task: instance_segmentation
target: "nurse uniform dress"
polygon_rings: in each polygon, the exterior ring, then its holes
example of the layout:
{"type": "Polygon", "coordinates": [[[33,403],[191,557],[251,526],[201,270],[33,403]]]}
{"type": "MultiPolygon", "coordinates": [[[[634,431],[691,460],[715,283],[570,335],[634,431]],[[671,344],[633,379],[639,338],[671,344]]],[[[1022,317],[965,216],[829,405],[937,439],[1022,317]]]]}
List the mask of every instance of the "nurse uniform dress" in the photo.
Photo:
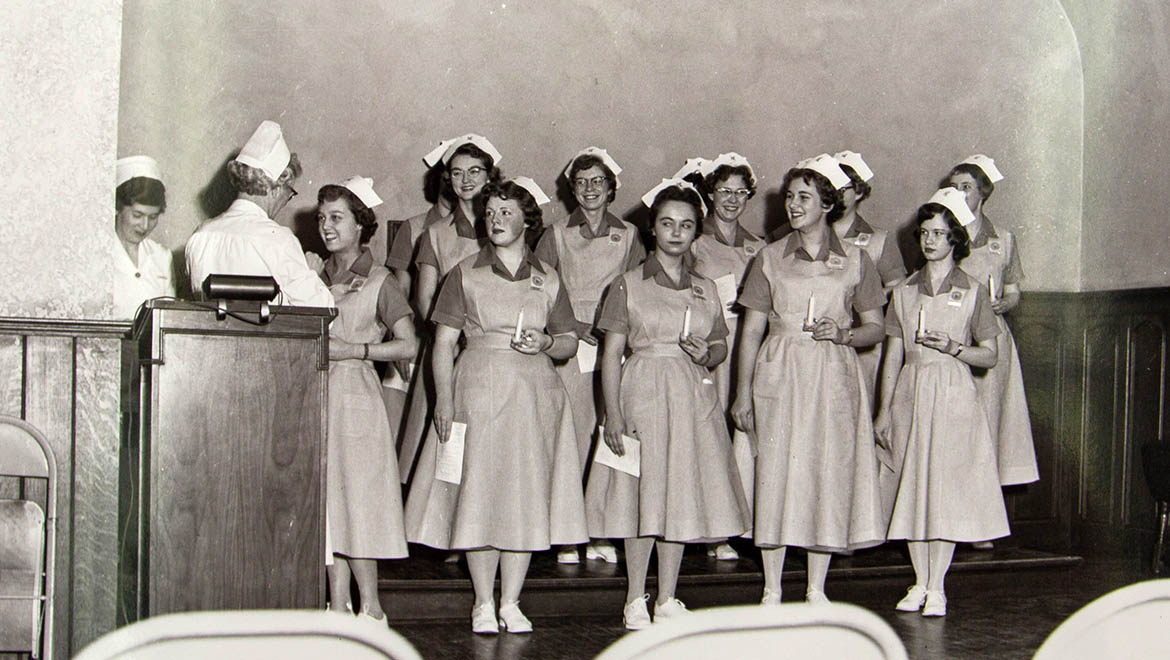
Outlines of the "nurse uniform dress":
{"type": "MultiPolygon", "coordinates": [[[[997,338],[998,362],[990,370],[974,369],[976,384],[991,423],[992,436],[995,441],[1000,482],[1003,486],[1036,482],[1039,477],[1020,363],[1013,336],[1004,317],[997,315],[996,319],[1001,331],[997,338]]],[[[1013,234],[1006,231],[998,232],[988,219],[984,218],[980,235],[972,238],[970,255],[961,262],[963,270],[982,285],[987,286],[989,274],[994,277],[997,293],[1007,284],[1018,284],[1023,277],[1013,234]]]]}
{"type": "Polygon", "coordinates": [[[745,308],[769,313],[769,330],[757,357],[753,381],[753,399],[757,446],[754,525],[755,545],[762,547],[796,546],[823,552],[869,547],[885,541],[886,531],[878,493],[878,466],[869,399],[865,394],[865,379],[854,348],[816,339],[802,329],[810,295],[815,296],[815,318],[831,317],[842,327],[850,327],[853,313],[881,308],[886,300],[870,257],[853,245],[843,245],[830,230],[827,243],[815,258],[804,250],[795,232],[761,250],[749,271],[739,301],[745,308]]]}
{"type": "MultiPolygon", "coordinates": [[[[719,230],[717,220],[709,215],[704,220],[702,234],[692,243],[691,252],[695,259],[695,272],[717,284],[724,283],[720,293],[727,292],[728,298],[720,297],[724,307],[724,318],[728,327],[727,345],[729,357],[712,370],[723,413],[727,415],[734,396],[732,392],[737,364],[738,327],[741,311],[731,311],[747,270],[755,256],[767,244],[764,240],[752,234],[737,223],[734,237],[725,237],[719,230]]],[[[751,445],[745,434],[729,424],[734,439],[733,447],[743,489],[750,507],[754,488],[754,458],[751,445]]]]}
{"type": "Polygon", "coordinates": [[[609,289],[600,313],[599,328],[625,334],[632,354],[622,367],[620,405],[626,425],[640,442],[640,478],[598,463],[592,466],[586,492],[586,508],[590,536],[598,538],[629,538],[653,536],[676,542],[718,540],[741,534],[750,526],[750,512],[739,481],[724,415],[710,370],[695,364],[679,345],[686,307],[691,307],[691,333],[713,343],[728,336],[715,284],[690,268],[676,284],[652,253],[642,266],[623,274],[609,289]]]}
{"type": "Polygon", "coordinates": [[[895,289],[886,317],[886,334],[902,338],[906,357],[896,385],[890,407],[893,471],[882,471],[882,492],[892,494],[893,508],[887,538],[915,540],[981,541],[1005,536],[1010,532],[998,474],[994,446],[986,414],[980,401],[970,367],[953,356],[914,343],[920,307],[925,310],[927,330],[946,332],[952,339],[966,345],[1000,335],[1000,329],[983,286],[955,266],[935,293],[922,270],[895,289]]]}
{"type": "Polygon", "coordinates": [[[565,391],[547,354],[525,355],[509,347],[521,309],[525,328],[547,328],[549,334],[575,334],[575,322],[558,274],[529,251],[513,277],[502,264],[490,244],[462,262],[446,277],[431,317],[438,323],[462,330],[468,343],[455,362],[453,377],[453,420],[467,424],[461,484],[452,484],[435,478],[438,435],[431,424],[407,501],[406,517],[408,540],[441,549],[472,549],[488,547],[512,551],[546,550],[553,544],[578,544],[587,540],[580,472],[571,414],[565,391]]]}
{"type": "MultiPolygon", "coordinates": [[[[537,257],[557,270],[566,289],[576,319],[578,336],[585,336],[594,326],[598,309],[606,287],[619,276],[642,262],[646,255],[637,228],[607,211],[595,235],[581,210],[577,208],[563,221],[556,221],[546,229],[536,248],[537,257]]],[[[557,365],[557,370],[569,395],[574,417],[579,454],[583,470],[589,463],[591,441],[598,423],[600,389],[598,371],[582,372],[575,354],[572,359],[557,365]]]]}
{"type": "Polygon", "coordinates": [[[146,300],[159,297],[176,295],[173,273],[172,253],[167,248],[148,238],[144,238],[137,246],[137,266],[130,258],[121,242],[115,238],[111,239],[110,250],[114,266],[114,285],[113,289],[114,313],[116,318],[133,318],[141,304],[146,300]]]}
{"type": "MultiPolygon", "coordinates": [[[[488,243],[481,230],[457,205],[452,214],[424,228],[419,238],[414,261],[419,266],[425,264],[436,268],[440,286],[448,272],[464,259],[476,253],[488,243]]],[[[399,457],[400,481],[406,483],[415,460],[417,451],[430,425],[430,413],[433,396],[433,385],[430,381],[429,369],[415,370],[415,374],[420,374],[412,388],[407,406],[407,414],[402,430],[399,457]]],[[[420,347],[420,363],[429,360],[430,351],[429,344],[420,347]]]]}
{"type": "MultiPolygon", "coordinates": [[[[888,286],[905,278],[907,274],[900,249],[894,233],[884,229],[874,228],[857,214],[854,221],[841,237],[843,242],[852,244],[865,251],[875,265],[883,286],[888,286]]],[[[881,359],[883,342],[880,342],[874,346],[856,349],[866,378],[871,405],[875,399],[878,371],[881,359]]]]}
{"type": "MultiPolygon", "coordinates": [[[[327,505],[332,551],[344,555],[359,558],[399,558],[407,556],[400,486],[393,477],[397,472],[394,439],[381,396],[381,386],[372,361],[348,359],[329,361],[329,410],[327,444],[327,505]]],[[[322,277],[337,303],[338,315],[330,327],[330,337],[352,343],[379,343],[393,324],[413,313],[386,268],[376,265],[370,252],[366,249],[346,272],[331,278],[330,260],[322,277]]]]}

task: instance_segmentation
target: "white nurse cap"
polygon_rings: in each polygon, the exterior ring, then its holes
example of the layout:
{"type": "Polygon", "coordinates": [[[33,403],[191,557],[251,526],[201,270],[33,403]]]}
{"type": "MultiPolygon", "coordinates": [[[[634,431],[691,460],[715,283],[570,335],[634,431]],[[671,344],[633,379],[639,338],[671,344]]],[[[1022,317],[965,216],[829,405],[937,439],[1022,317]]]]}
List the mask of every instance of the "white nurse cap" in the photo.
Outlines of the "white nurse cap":
{"type": "Polygon", "coordinates": [[[971,156],[964,160],[958,164],[969,164],[974,165],[980,168],[992,183],[1000,181],[1004,178],[996,166],[993,159],[981,154],[977,154],[971,156]]]}
{"type": "Polygon", "coordinates": [[[937,190],[927,202],[939,204],[950,210],[960,224],[965,227],[974,221],[975,217],[967,205],[965,195],[960,191],[952,187],[947,187],[937,190]]]}
{"type": "Polygon", "coordinates": [[[116,164],[116,187],[133,178],[142,177],[162,181],[161,171],[156,161],[151,157],[144,155],[138,155],[117,159],[116,164]]]}
{"type": "Polygon", "coordinates": [[[800,161],[795,167],[799,169],[808,169],[816,172],[826,177],[836,189],[841,189],[851,184],[851,180],[841,168],[839,162],[833,157],[825,153],[818,156],[800,161]]]}
{"type": "Polygon", "coordinates": [[[702,196],[692,183],[679,178],[664,179],[641,197],[643,203],[647,208],[651,208],[656,198],[661,191],[668,187],[675,186],[694,191],[698,196],[703,216],[707,216],[708,210],[702,196]]]}
{"type": "Polygon", "coordinates": [[[846,150],[835,154],[834,158],[842,164],[850,166],[864,182],[868,182],[875,175],[862,158],[860,154],[855,152],[846,150]]]}
{"type": "Polygon", "coordinates": [[[589,146],[574,155],[566,166],[562,173],[565,178],[569,180],[572,164],[580,157],[586,155],[597,157],[613,173],[615,180],[615,189],[621,187],[621,183],[617,176],[622,172],[622,169],[608,153],[605,149],[600,148],[593,146],[589,146]]]}
{"type": "Polygon", "coordinates": [[[373,189],[373,179],[365,177],[355,176],[344,181],[341,185],[347,189],[360,199],[368,208],[373,208],[383,203],[383,200],[377,195],[373,189]]]}
{"type": "Polygon", "coordinates": [[[716,159],[707,162],[706,167],[703,173],[705,177],[713,172],[721,166],[726,165],[730,167],[744,167],[748,170],[750,179],[749,186],[754,188],[756,184],[756,177],[753,169],[748,160],[743,156],[735,152],[721,153],[716,159]]]}
{"type": "Polygon", "coordinates": [[[538,206],[549,203],[550,199],[543,191],[534,180],[529,177],[523,176],[518,176],[509,180],[513,183],[525,189],[532,195],[538,206]]]}
{"type": "Polygon", "coordinates": [[[244,164],[261,170],[274,181],[278,180],[288,165],[291,157],[290,151],[284,139],[280,125],[270,120],[264,120],[257,128],[241,149],[235,160],[244,164]]]}
{"type": "Polygon", "coordinates": [[[712,162],[708,159],[700,157],[692,157],[687,159],[683,166],[672,176],[676,179],[682,179],[693,174],[698,174],[705,177],[707,173],[707,166],[712,162]]]}
{"type": "Polygon", "coordinates": [[[443,141],[422,159],[429,169],[440,162],[447,165],[458,148],[465,144],[473,144],[491,157],[494,164],[498,165],[502,158],[501,154],[485,137],[475,134],[467,134],[462,136],[448,139],[443,141]]]}

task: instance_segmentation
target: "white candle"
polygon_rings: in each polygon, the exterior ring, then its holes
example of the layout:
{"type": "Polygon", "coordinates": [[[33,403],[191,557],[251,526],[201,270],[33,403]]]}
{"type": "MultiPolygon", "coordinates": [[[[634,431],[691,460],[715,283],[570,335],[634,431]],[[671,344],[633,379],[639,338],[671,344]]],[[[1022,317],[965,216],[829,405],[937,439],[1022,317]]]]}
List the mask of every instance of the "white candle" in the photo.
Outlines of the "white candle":
{"type": "Polygon", "coordinates": [[[988,279],[988,284],[990,299],[991,302],[995,302],[997,299],[994,276],[993,274],[989,274],[988,279]]]}
{"type": "Polygon", "coordinates": [[[684,338],[690,336],[691,316],[691,308],[688,304],[684,312],[683,321],[683,326],[682,335],[684,338]]]}
{"type": "Polygon", "coordinates": [[[917,334],[920,338],[924,336],[926,332],[926,314],[924,305],[920,305],[918,316],[918,323],[917,334]]]}
{"type": "Polygon", "coordinates": [[[808,301],[806,317],[806,326],[813,326],[815,322],[815,295],[810,293],[808,301]]]}
{"type": "Polygon", "coordinates": [[[514,341],[519,343],[522,339],[522,331],[524,316],[524,311],[525,310],[521,309],[518,314],[515,330],[514,341]]]}

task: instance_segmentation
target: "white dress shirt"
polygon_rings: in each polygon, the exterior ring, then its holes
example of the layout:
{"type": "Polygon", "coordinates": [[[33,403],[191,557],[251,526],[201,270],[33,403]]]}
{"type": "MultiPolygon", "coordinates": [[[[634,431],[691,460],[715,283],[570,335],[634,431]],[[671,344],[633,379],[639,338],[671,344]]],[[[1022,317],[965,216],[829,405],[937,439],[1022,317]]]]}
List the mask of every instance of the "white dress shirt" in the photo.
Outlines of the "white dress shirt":
{"type": "Polygon", "coordinates": [[[202,224],[187,242],[185,252],[193,293],[200,298],[202,283],[209,273],[272,276],[280,286],[281,292],[276,302],[283,305],[335,307],[333,297],[316,272],[309,268],[299,241],[290,229],[275,222],[255,203],[237,198],[225,213],[202,224]]]}
{"type": "Polygon", "coordinates": [[[148,238],[143,239],[137,246],[137,267],[131,259],[121,242],[115,238],[111,244],[111,254],[114,265],[114,280],[113,293],[115,317],[121,319],[132,319],[142,302],[155,297],[176,295],[172,266],[172,255],[170,250],[148,238]]]}

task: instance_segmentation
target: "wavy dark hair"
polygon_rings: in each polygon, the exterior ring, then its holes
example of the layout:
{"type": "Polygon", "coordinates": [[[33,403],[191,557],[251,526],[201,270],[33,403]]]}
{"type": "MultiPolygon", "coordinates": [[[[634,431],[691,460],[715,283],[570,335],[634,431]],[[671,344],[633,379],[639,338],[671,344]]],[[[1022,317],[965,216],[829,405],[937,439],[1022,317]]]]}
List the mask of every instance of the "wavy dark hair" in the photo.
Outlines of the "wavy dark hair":
{"type": "Polygon", "coordinates": [[[852,166],[844,163],[840,163],[840,167],[850,178],[852,187],[857,195],[857,204],[866,199],[870,195],[872,188],[855,170],[852,166]]]}
{"type": "Polygon", "coordinates": [[[985,201],[993,194],[995,186],[987,176],[983,169],[976,165],[969,163],[960,163],[952,168],[948,174],[939,184],[939,188],[954,187],[950,180],[953,176],[960,174],[968,174],[976,181],[982,200],[985,201]]]}
{"type": "MultiPolygon", "coordinates": [[[[833,223],[843,215],[844,209],[841,194],[832,184],[827,177],[814,170],[805,168],[792,168],[785,175],[780,191],[781,198],[785,200],[789,189],[792,182],[797,179],[815,187],[821,199],[822,205],[828,204],[829,208],[826,215],[827,223],[833,223]]],[[[790,220],[787,216],[787,202],[784,206],[786,219],[790,220]]]]}
{"type": "Polygon", "coordinates": [[[750,168],[744,165],[734,165],[722,164],[709,174],[703,180],[703,184],[709,197],[713,197],[716,189],[720,184],[735,175],[740,175],[747,182],[749,191],[748,199],[754,197],[757,191],[757,182],[750,168]]]}
{"type": "MultiPolygon", "coordinates": [[[[486,201],[493,197],[505,200],[515,200],[523,214],[526,231],[538,230],[542,225],[543,217],[542,210],[530,192],[522,186],[512,181],[503,181],[501,182],[490,182],[484,185],[481,195],[482,203],[481,208],[486,206],[486,201]]],[[[482,216],[480,222],[484,222],[482,216]]]]}
{"type": "Polygon", "coordinates": [[[451,158],[446,161],[444,168],[444,172],[449,176],[443,177],[449,181],[450,165],[456,156],[463,155],[467,155],[480,161],[482,165],[488,172],[487,182],[495,182],[499,180],[501,175],[500,171],[492,157],[473,143],[468,142],[459,146],[452,154],[451,158]]]}
{"type": "Polygon", "coordinates": [[[361,231],[359,243],[365,245],[374,235],[378,227],[375,212],[364,203],[353,192],[341,185],[329,184],[321,187],[318,193],[318,204],[344,199],[352,213],[361,231]]]}
{"type": "MultiPolygon", "coordinates": [[[[954,262],[958,263],[970,254],[970,241],[969,236],[965,229],[950,210],[941,204],[928,202],[919,207],[915,219],[916,225],[920,230],[923,223],[936,216],[943,216],[949,230],[948,241],[952,246],[954,262]]],[[[924,257],[919,261],[924,262],[924,257]]]]}
{"type": "Polygon", "coordinates": [[[611,203],[615,200],[617,183],[616,175],[605,164],[600,157],[590,154],[584,154],[575,158],[570,166],[568,179],[570,188],[575,190],[575,186],[574,182],[577,174],[581,171],[589,169],[595,166],[599,167],[602,171],[609,185],[608,202],[611,203]]]}
{"type": "Polygon", "coordinates": [[[140,176],[131,178],[125,181],[116,188],[115,197],[115,203],[116,211],[120,211],[127,206],[138,204],[158,207],[161,213],[166,211],[165,186],[161,181],[153,178],[140,176]]]}
{"type": "Polygon", "coordinates": [[[695,190],[676,185],[671,185],[659,191],[650,207],[650,222],[653,227],[660,209],[666,203],[672,201],[678,201],[686,203],[694,208],[696,220],[695,234],[696,238],[701,232],[703,217],[703,203],[700,196],[695,190]]]}

